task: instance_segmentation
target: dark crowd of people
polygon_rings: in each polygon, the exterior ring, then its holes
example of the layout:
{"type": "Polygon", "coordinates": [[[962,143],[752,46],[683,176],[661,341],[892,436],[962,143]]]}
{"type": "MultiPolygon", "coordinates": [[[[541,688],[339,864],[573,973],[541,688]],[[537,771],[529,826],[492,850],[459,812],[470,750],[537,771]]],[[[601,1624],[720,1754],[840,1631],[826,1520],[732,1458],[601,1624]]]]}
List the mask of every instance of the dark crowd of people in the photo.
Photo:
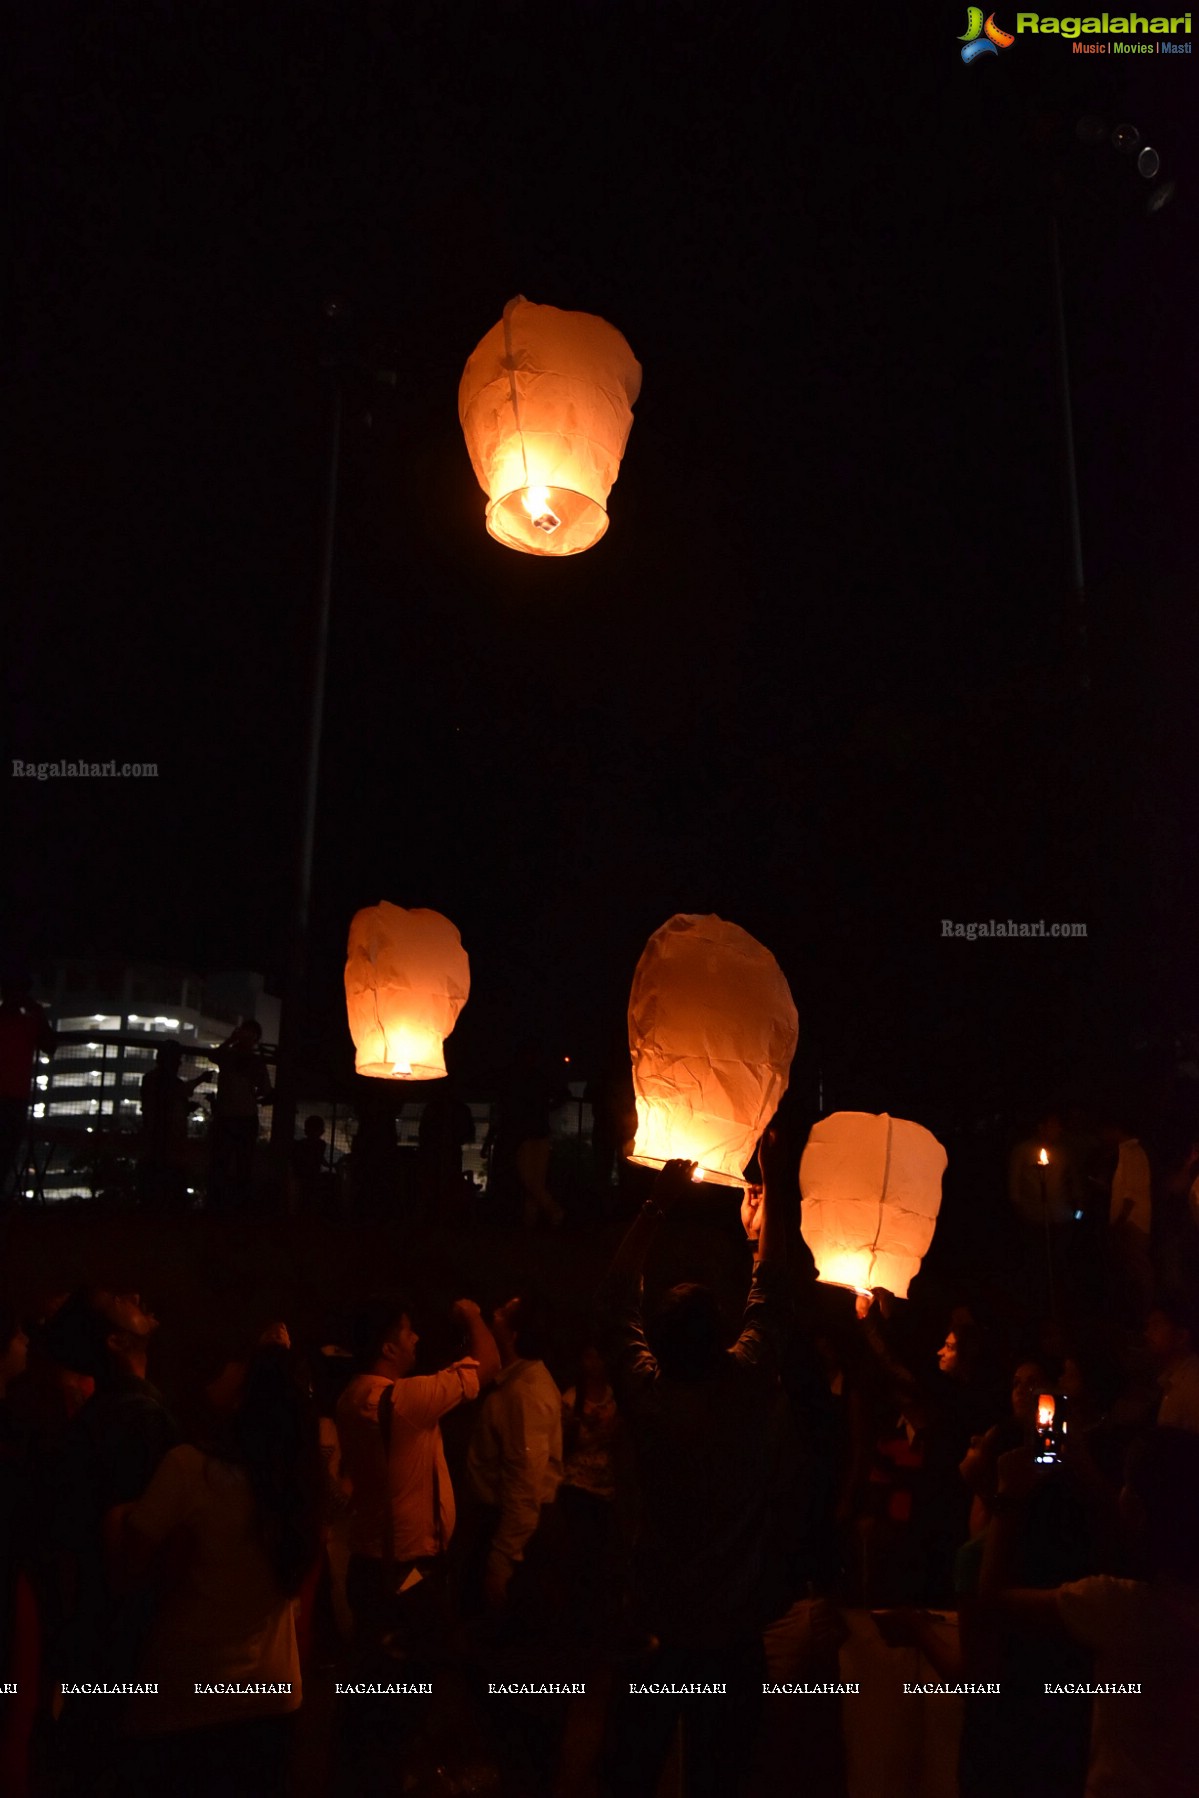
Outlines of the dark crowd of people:
{"type": "MultiPolygon", "coordinates": [[[[172,1331],[138,1294],[91,1287],[9,1303],[0,1320],[0,1789],[9,1794],[117,1793],[130,1785],[182,1794],[360,1793],[653,1794],[864,1793],[1192,1798],[1199,1787],[1192,1737],[1199,1699],[1199,1326],[1188,1276],[1199,1151],[1186,1144],[1158,1177],[1131,1133],[1047,1116],[1011,1151],[1009,1190],[1020,1303],[1002,1309],[917,1281],[908,1300],[821,1285],[801,1234],[796,1142],[771,1127],[740,1204],[741,1309],[730,1313],[724,1279],[680,1279],[701,1194],[688,1163],[670,1163],[650,1184],[607,1271],[597,1263],[587,1292],[527,1287],[436,1304],[429,1292],[397,1290],[313,1327],[266,1315],[244,1329],[211,1314],[174,1347],[172,1381],[155,1384],[155,1358],[172,1331]]],[[[531,1201],[533,1222],[558,1231],[557,1205],[531,1201]]],[[[429,1141],[434,1156],[456,1132],[452,1117],[429,1141]]],[[[230,1167],[248,1131],[227,1133],[230,1167]]]]}

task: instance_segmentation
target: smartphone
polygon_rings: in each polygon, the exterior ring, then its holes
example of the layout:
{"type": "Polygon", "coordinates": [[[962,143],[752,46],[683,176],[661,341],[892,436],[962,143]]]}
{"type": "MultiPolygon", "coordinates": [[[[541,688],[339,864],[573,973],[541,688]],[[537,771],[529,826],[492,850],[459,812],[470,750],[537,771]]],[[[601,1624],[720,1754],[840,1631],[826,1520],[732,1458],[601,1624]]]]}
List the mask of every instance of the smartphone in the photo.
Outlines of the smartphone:
{"type": "Polygon", "coordinates": [[[1038,1465],[1058,1465],[1061,1461],[1061,1441],[1066,1432],[1066,1421],[1062,1411],[1063,1402],[1058,1396],[1047,1393],[1038,1395],[1034,1459],[1038,1465]]]}

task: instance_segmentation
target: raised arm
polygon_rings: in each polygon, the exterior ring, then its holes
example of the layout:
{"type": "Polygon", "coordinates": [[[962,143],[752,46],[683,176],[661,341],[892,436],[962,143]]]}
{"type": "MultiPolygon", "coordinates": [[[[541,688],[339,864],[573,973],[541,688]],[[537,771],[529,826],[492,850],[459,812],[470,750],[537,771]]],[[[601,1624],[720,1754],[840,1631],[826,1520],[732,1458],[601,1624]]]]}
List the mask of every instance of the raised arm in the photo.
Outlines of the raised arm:
{"type": "Polygon", "coordinates": [[[799,1188],[785,1139],[776,1124],[772,1122],[763,1134],[759,1147],[759,1162],[762,1174],[761,1220],[755,1255],[756,1264],[786,1271],[795,1266],[799,1216],[799,1188]]]}
{"type": "Polygon", "coordinates": [[[743,1361],[757,1363],[772,1349],[776,1358],[783,1356],[794,1325],[795,1313],[792,1273],[797,1261],[795,1250],[798,1228],[799,1186],[783,1134],[772,1122],[760,1141],[758,1154],[763,1184],[747,1188],[741,1209],[742,1221],[754,1251],[754,1269],[741,1332],[733,1352],[743,1361]]]}
{"type": "Polygon", "coordinates": [[[452,1315],[466,1326],[469,1342],[468,1354],[477,1362],[477,1375],[481,1388],[493,1383],[500,1371],[501,1363],[498,1347],[477,1303],[471,1299],[461,1298],[452,1306],[452,1315]]]}

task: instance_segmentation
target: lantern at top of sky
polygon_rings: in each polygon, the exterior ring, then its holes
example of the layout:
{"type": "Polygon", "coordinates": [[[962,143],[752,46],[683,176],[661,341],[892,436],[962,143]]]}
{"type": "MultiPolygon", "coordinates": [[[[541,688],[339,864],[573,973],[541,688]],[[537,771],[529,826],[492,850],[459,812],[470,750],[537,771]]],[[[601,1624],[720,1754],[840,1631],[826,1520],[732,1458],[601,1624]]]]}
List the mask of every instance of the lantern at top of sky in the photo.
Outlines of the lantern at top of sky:
{"type": "Polygon", "coordinates": [[[487,530],[499,541],[523,552],[543,556],[568,556],[593,547],[608,527],[606,504],[632,424],[632,406],[640,392],[641,368],[621,333],[598,316],[535,304],[518,295],[468,358],[459,386],[459,413],[474,471],[487,497],[487,530]]]}
{"type": "Polygon", "coordinates": [[[673,917],[648,940],[634,974],[628,1013],[629,1041],[636,1100],[637,1130],[631,1160],[657,1168],[674,1157],[694,1160],[703,1178],[739,1188],[744,1182],[743,1172],[788,1085],[790,1066],[798,1038],[798,1015],[786,980],[773,955],[744,930],[715,916],[681,914],[673,917]]]}
{"type": "Polygon", "coordinates": [[[349,1026],[356,1049],[356,1072],[379,1078],[421,1080],[445,1076],[444,1045],[470,992],[469,962],[456,927],[440,913],[427,909],[405,909],[384,901],[356,912],[349,930],[345,983],[349,1026]]]}
{"type": "Polygon", "coordinates": [[[946,1151],[929,1130],[911,1121],[858,1112],[837,1112],[813,1125],[801,1159],[802,1233],[812,1253],[821,1282],[850,1287],[865,1294],[878,1285],[903,1298],[932,1240],[941,1200],[941,1176],[947,1164],[946,1151]]]}

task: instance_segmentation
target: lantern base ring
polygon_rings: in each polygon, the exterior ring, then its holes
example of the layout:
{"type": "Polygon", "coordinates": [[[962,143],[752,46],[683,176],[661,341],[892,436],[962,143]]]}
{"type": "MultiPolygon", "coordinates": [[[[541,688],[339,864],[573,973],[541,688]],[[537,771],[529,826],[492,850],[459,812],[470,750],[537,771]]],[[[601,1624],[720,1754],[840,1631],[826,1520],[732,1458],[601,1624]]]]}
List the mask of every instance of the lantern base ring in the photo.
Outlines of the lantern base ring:
{"type": "MultiPolygon", "coordinates": [[[[743,1190],[747,1182],[742,1178],[735,1178],[723,1172],[710,1169],[698,1164],[693,1179],[697,1184],[701,1182],[706,1185],[720,1186],[739,1191],[743,1190]]],[[[626,1158],[632,1164],[660,1170],[667,1165],[666,1159],[644,1155],[632,1154],[626,1158]]]]}
{"type": "Polygon", "coordinates": [[[529,484],[490,501],[486,513],[487,531],[499,542],[527,554],[558,557],[580,553],[600,540],[608,528],[608,516],[604,506],[588,495],[567,487],[529,484]]]}

